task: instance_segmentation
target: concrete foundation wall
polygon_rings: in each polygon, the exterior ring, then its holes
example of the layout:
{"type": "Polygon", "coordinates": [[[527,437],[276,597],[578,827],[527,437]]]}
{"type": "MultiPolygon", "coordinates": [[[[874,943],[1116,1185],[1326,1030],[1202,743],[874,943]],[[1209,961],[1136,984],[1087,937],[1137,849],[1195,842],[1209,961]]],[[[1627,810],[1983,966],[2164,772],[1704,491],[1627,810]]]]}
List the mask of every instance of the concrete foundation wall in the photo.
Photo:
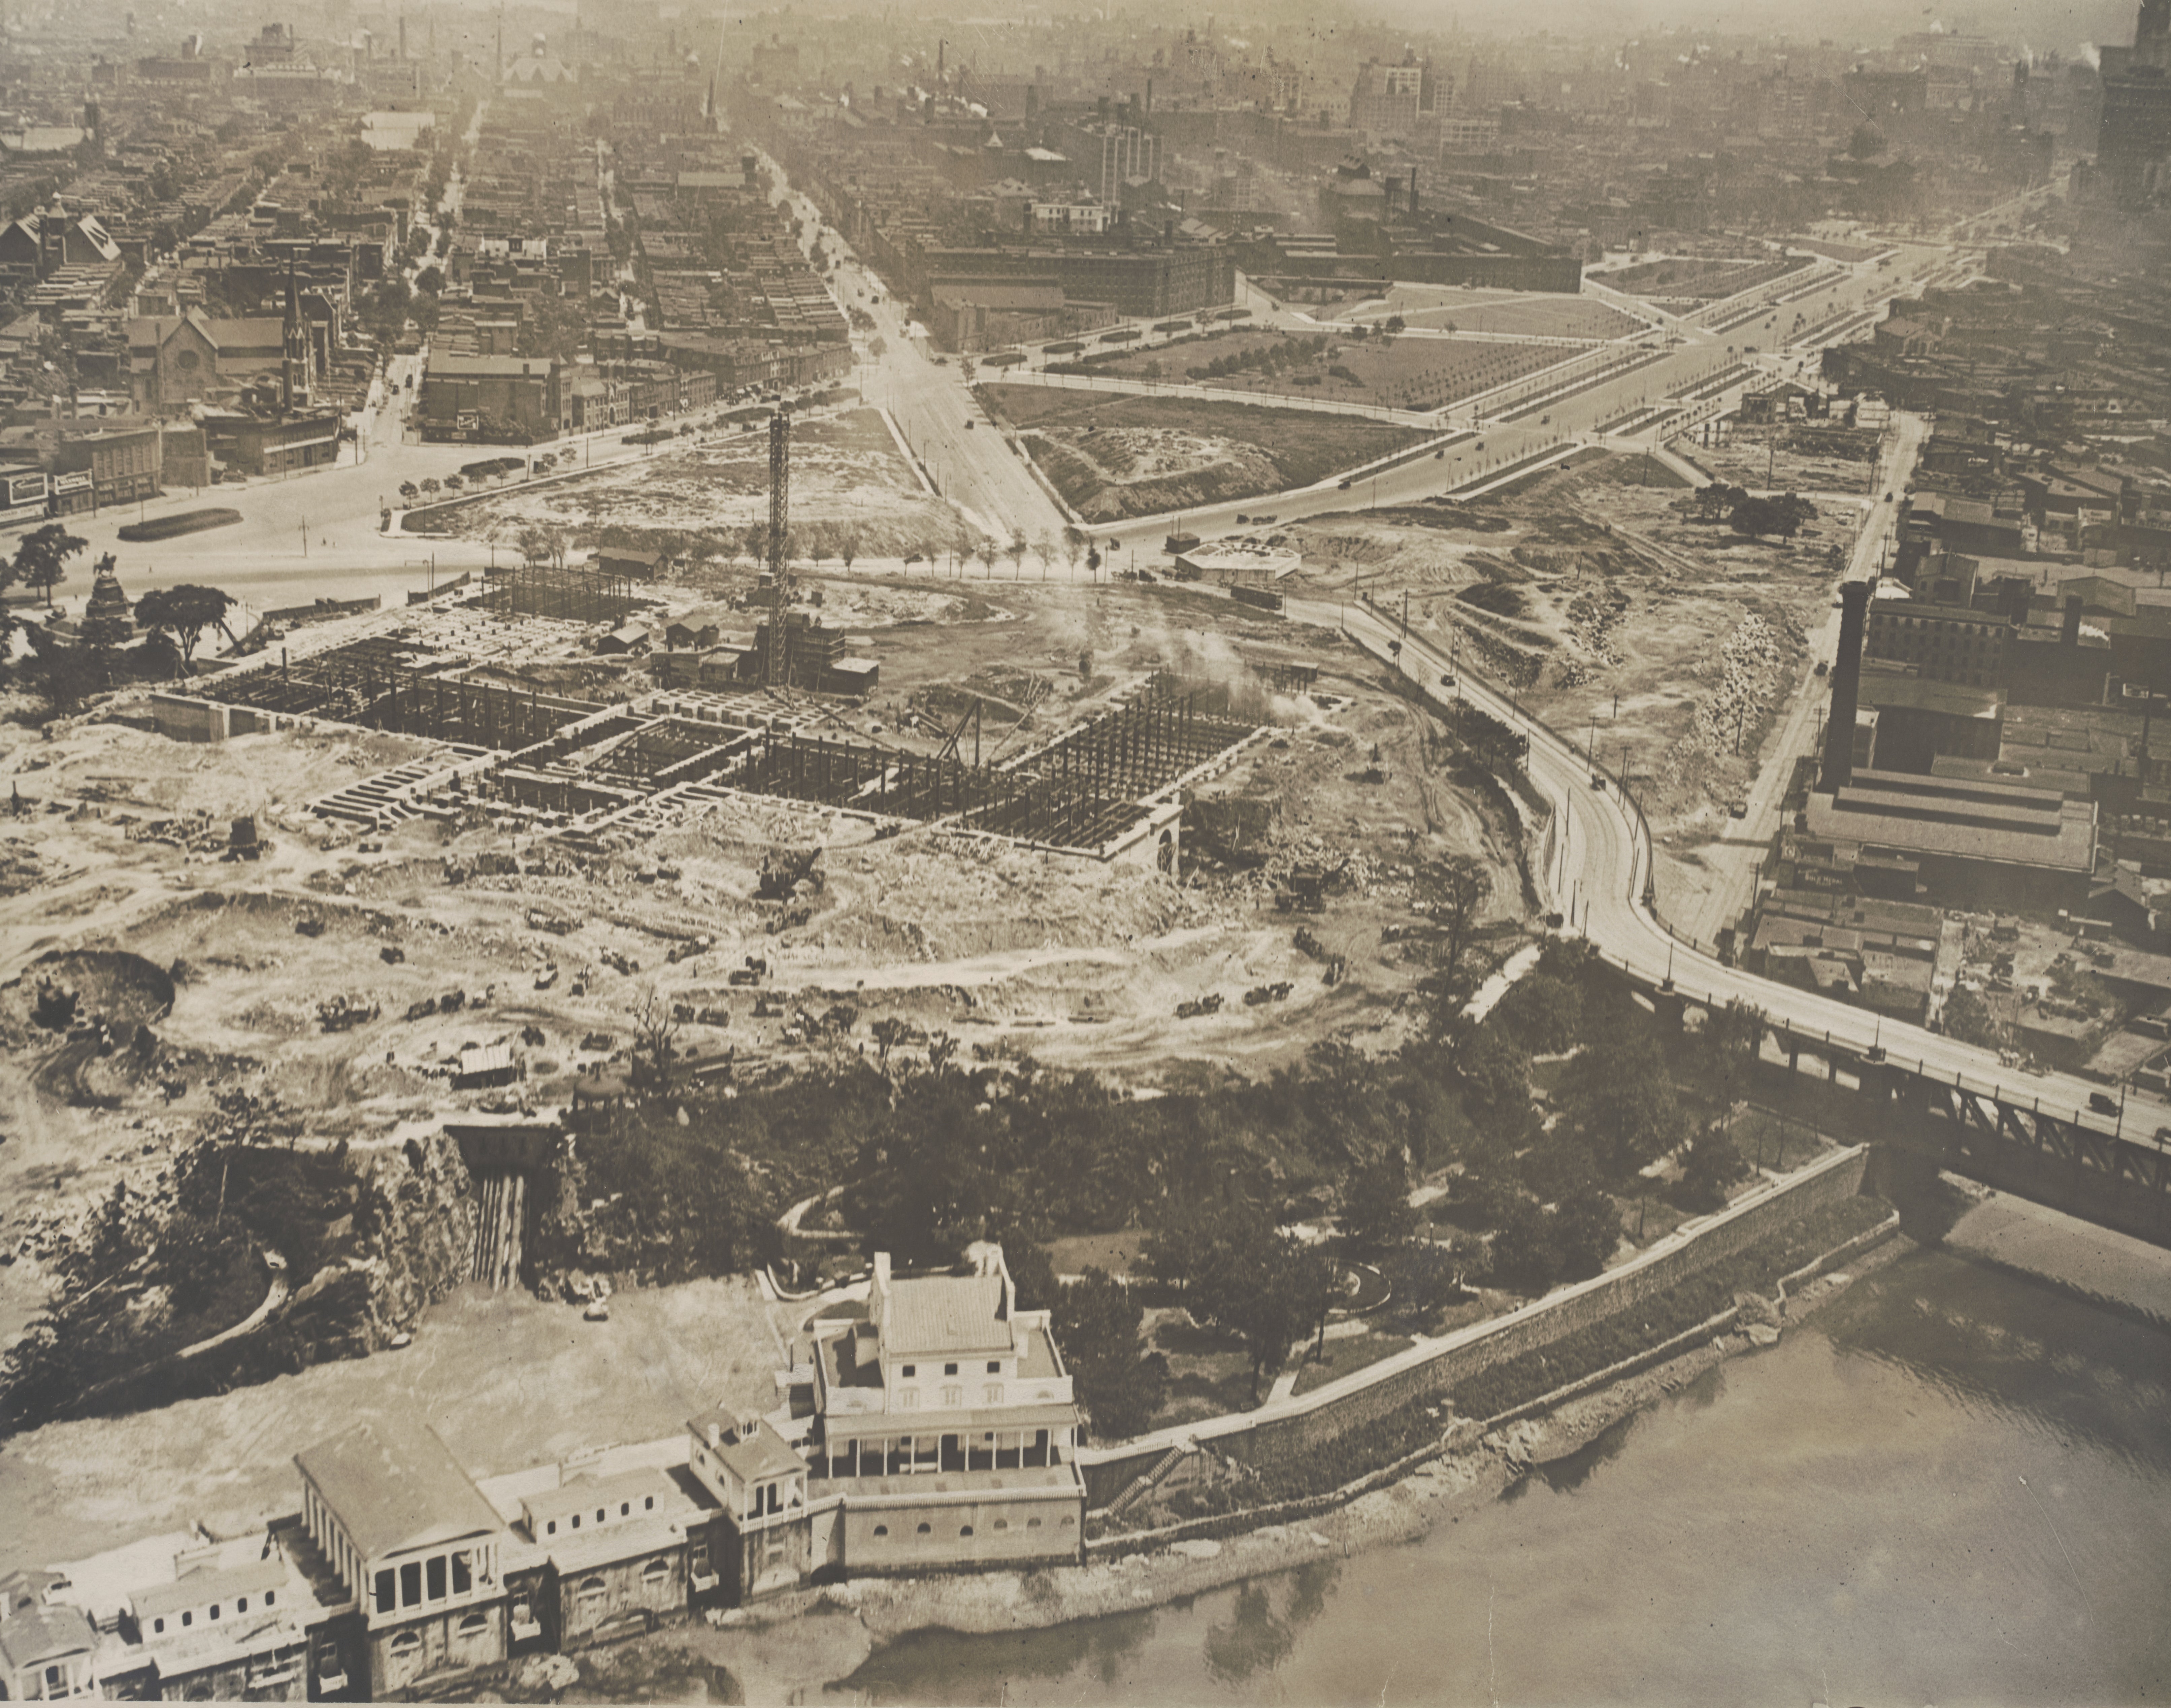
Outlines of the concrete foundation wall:
{"type": "Polygon", "coordinates": [[[154,693],[149,696],[153,720],[159,733],[172,740],[197,743],[224,742],[229,734],[227,707],[171,694],[154,693]]]}
{"type": "Polygon", "coordinates": [[[853,1576],[964,1568],[984,1565],[1074,1561],[1080,1556],[1084,1502],[1077,1499],[1005,1499],[998,1496],[968,1502],[874,1507],[848,1502],[842,1516],[844,1564],[853,1576]]]}

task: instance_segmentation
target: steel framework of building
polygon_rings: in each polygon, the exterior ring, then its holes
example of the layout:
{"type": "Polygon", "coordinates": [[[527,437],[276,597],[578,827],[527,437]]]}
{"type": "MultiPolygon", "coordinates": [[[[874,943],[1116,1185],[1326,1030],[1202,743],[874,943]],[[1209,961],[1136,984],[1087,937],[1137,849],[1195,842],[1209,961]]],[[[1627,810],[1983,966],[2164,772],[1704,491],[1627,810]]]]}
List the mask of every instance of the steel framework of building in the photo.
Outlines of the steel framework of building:
{"type": "Polygon", "coordinates": [[[773,689],[789,686],[790,657],[785,618],[791,605],[791,581],[786,547],[789,507],[790,416],[780,406],[769,424],[769,471],[770,490],[768,554],[768,566],[772,585],[769,640],[764,660],[765,684],[773,689]]]}
{"type": "Polygon", "coordinates": [[[635,606],[629,576],[590,566],[567,566],[527,562],[507,573],[493,574],[494,587],[485,597],[491,608],[506,613],[539,617],[615,628],[625,622],[635,606]]]}
{"type": "Polygon", "coordinates": [[[1140,802],[1250,735],[1255,725],[1229,715],[1225,690],[1193,688],[1163,677],[1136,700],[1067,733],[1049,746],[1004,765],[984,767],[965,762],[953,742],[930,757],[851,742],[765,730],[748,748],[742,764],[717,780],[751,792],[849,807],[923,822],[950,817],[964,827],[1064,847],[1098,848],[1138,822],[1140,802]]]}
{"type": "Polygon", "coordinates": [[[467,661],[450,660],[434,670],[419,670],[404,661],[414,656],[395,641],[381,638],[365,640],[301,661],[222,677],[201,699],[287,715],[316,717],[511,752],[544,742],[566,726],[601,709],[589,702],[498,684],[467,682],[448,672],[467,661]]]}

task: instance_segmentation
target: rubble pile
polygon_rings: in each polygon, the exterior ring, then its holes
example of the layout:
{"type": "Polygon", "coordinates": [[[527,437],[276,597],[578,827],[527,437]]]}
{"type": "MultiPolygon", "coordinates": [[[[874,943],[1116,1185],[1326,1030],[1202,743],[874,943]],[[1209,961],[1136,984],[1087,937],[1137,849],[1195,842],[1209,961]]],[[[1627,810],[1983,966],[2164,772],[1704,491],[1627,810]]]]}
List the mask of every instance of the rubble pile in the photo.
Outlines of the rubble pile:
{"type": "Polygon", "coordinates": [[[1746,745],[1762,708],[1777,703],[1785,692],[1788,669],[1804,642],[1800,629],[1792,623],[1750,613],[1735,627],[1719,651],[1698,671],[1713,687],[1695,705],[1690,729],[1676,740],[1663,760],[1659,774],[1670,784],[1691,788],[1700,784],[1714,766],[1734,757],[1737,740],[1746,745]]]}

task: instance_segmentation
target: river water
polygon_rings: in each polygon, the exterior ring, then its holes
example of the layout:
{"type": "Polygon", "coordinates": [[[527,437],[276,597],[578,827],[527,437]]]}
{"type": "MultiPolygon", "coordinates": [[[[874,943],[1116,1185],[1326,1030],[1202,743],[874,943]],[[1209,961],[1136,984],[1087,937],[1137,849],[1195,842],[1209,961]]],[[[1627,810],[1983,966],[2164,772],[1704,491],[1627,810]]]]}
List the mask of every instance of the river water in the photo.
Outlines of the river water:
{"type": "Polygon", "coordinates": [[[1918,1705],[2163,1702],[2171,1683],[2171,1334],[2127,1310],[2094,1304],[1984,1258],[1995,1256],[2171,1315],[2171,1261],[2164,1255],[1998,1203],[1972,1213],[1946,1250],[1916,1251],[1857,1283],[1767,1352],[1731,1360],[1490,1504],[1412,1543],[1321,1562],[1165,1608],[1013,1636],[922,1633],[881,1649],[829,1699],[872,1703],[1578,1703],[1918,1705]]]}

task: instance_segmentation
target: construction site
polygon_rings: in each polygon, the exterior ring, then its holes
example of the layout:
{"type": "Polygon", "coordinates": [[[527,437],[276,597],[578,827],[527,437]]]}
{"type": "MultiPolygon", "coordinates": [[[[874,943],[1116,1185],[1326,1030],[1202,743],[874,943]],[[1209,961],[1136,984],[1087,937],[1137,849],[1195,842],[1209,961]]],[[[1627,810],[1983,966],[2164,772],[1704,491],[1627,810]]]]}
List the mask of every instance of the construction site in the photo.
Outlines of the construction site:
{"type": "Polygon", "coordinates": [[[532,660],[556,641],[570,656],[598,629],[630,651],[626,624],[638,602],[629,581],[599,569],[525,564],[473,601],[294,659],[289,648],[254,668],[229,672],[195,695],[159,694],[153,712],[162,732],[184,740],[215,740],[303,720],[340,722],[437,742],[440,763],[399,766],[311,804],[318,815],[380,830],[415,817],[450,822],[480,807],[500,830],[566,838],[583,849],[622,822],[654,836],[716,806],[730,793],[829,806],[893,836],[908,825],[937,825],[1171,872],[1177,867],[1181,790],[1262,734],[1261,723],[1238,715],[1229,688],[1161,669],[1128,687],[1109,709],[1006,756],[982,752],[985,702],[974,697],[946,731],[926,730],[917,750],[855,731],[807,677],[808,618],[799,609],[788,555],[791,419],[780,412],[772,420],[766,618],[738,664],[759,686],[571,696],[503,680],[515,653],[532,660]]]}

